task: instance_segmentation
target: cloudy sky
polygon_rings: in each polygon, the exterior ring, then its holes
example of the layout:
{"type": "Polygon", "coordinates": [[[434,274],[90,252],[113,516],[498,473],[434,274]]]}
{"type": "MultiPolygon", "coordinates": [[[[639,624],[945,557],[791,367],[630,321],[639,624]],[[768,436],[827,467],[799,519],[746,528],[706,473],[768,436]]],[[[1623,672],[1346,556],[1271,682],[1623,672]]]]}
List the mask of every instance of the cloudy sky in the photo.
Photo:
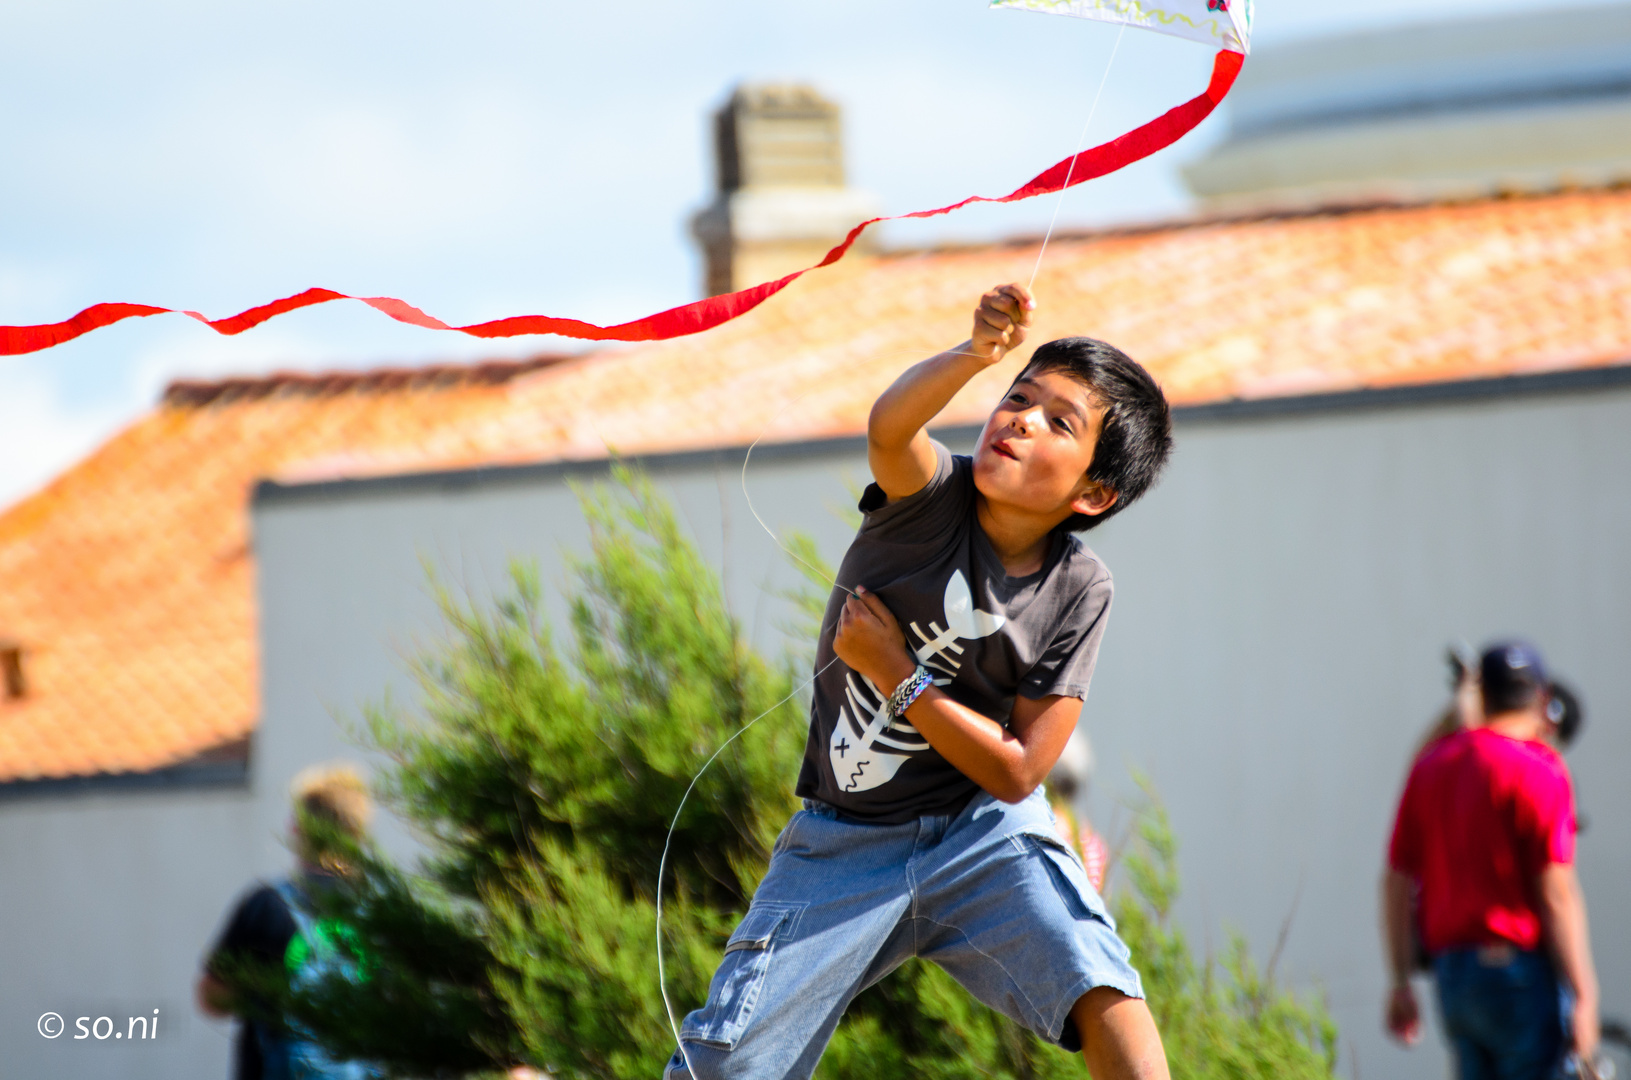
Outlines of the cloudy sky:
{"type": "MultiPolygon", "coordinates": [[[[1117,32],[1104,24],[986,8],[983,0],[752,0],[595,2],[303,0],[0,0],[0,146],[0,325],[56,321],[96,301],[127,300],[225,314],[312,286],[403,298],[452,323],[534,312],[618,322],[696,297],[700,271],[684,222],[713,186],[704,118],[740,79],[810,80],[845,107],[849,176],[893,213],[1008,190],[1072,150],[1117,32]]],[[[550,338],[491,344],[397,325],[360,305],[341,303],[285,317],[238,338],[223,338],[179,315],[132,321],[37,355],[0,358],[0,506],[38,486],[151,405],[169,378],[512,356],[561,346],[550,338]]],[[[1206,47],[1132,30],[1123,39],[1089,141],[1106,139],[1199,92],[1211,64],[1206,47]]],[[[1259,0],[1257,46],[1414,20],[1533,7],[1548,0],[1259,0]]],[[[1164,217],[1187,206],[1175,169],[1221,135],[1226,115],[1154,159],[1071,192],[1060,216],[1064,226],[1164,217]]],[[[885,241],[900,244],[1041,232],[1054,206],[1040,200],[891,228],[885,241]]]]}

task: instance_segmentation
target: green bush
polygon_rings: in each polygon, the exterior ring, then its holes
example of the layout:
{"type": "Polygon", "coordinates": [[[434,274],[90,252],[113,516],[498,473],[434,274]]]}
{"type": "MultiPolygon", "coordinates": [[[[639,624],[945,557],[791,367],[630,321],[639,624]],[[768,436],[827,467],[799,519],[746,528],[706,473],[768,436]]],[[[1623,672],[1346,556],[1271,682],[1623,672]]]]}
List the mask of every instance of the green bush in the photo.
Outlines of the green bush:
{"type": "Polygon", "coordinates": [[[1137,846],[1120,860],[1131,886],[1117,894],[1112,905],[1121,935],[1130,948],[1164,1044],[1173,1076],[1182,1080],[1236,1080],[1240,1078],[1283,1078],[1297,1080],[1335,1075],[1337,1028],[1320,1002],[1283,992],[1253,961],[1243,938],[1234,934],[1221,963],[1209,958],[1197,965],[1181,931],[1170,924],[1171,909],[1178,895],[1177,845],[1164,809],[1152,798],[1138,825],[1137,846]]]}
{"type": "MultiPolygon", "coordinates": [[[[676,824],[663,887],[663,967],[676,1018],[700,1004],[729,930],[747,907],[777,832],[794,807],[792,788],[806,736],[806,655],[767,661],[750,649],[724,603],[718,578],[680,532],[669,506],[638,476],[622,473],[619,482],[581,495],[592,536],[589,556],[573,567],[569,647],[558,644],[542,617],[543,596],[535,570],[516,569],[508,594],[485,606],[440,593],[447,638],[415,665],[422,699],[410,710],[388,702],[366,713],[366,739],[393,762],[381,781],[386,799],[427,841],[430,856],[411,873],[368,851],[345,852],[360,871],[323,906],[355,929],[371,975],[364,983],[333,977],[313,990],[279,995],[284,1007],[339,1054],[371,1059],[400,1076],[467,1076],[525,1061],[571,1079],[656,1078],[674,1045],[657,979],[655,905],[664,838],[687,785],[723,741],[740,732],[696,783],[676,824]]],[[[1330,1075],[1335,1031],[1318,1004],[1296,1002],[1258,974],[1238,940],[1222,965],[1196,964],[1168,916],[1177,887],[1171,834],[1158,807],[1144,818],[1139,850],[1124,859],[1131,885],[1115,902],[1179,1077],[1306,1077],[1330,1075]]],[[[938,968],[914,960],[859,997],[841,1024],[818,1072],[824,1080],[908,1076],[931,1080],[1084,1076],[1082,1064],[977,1004],[938,968]]],[[[805,618],[819,618],[824,592],[800,596],[805,618]]],[[[799,540],[799,557],[816,563],[813,545],[799,540]]]]}

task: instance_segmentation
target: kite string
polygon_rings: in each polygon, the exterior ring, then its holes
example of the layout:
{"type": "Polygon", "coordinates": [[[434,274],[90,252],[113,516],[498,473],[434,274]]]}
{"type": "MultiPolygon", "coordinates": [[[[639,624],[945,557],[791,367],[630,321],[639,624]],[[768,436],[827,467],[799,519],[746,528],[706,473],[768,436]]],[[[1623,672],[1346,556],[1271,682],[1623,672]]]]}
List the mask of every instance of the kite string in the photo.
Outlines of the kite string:
{"type": "Polygon", "coordinates": [[[662,883],[673,837],[686,802],[702,776],[711,765],[732,743],[763,718],[778,709],[815,682],[825,671],[839,660],[835,657],[782,698],[740,727],[714,751],[693,777],[682,796],[667,833],[659,864],[658,886],[656,892],[655,935],[659,988],[669,1023],[688,1073],[695,1076],[683,1043],[671,1001],[667,992],[662,943],[662,883]]]}
{"type": "Polygon", "coordinates": [[[1050,239],[1055,227],[1079,157],[1103,92],[1126,27],[1124,22],[1119,29],[1110,55],[1091,104],[1090,109],[1071,156],[1064,183],[1060,188],[1048,228],[1044,236],[1030,280],[1026,291],[1032,290],[1050,239]]]}
{"type": "MultiPolygon", "coordinates": [[[[655,940],[659,987],[669,1025],[688,1074],[695,1075],[687,1053],[667,990],[662,937],[662,890],[671,844],[685,805],[702,776],[718,757],[750,728],[810,686],[839,660],[835,657],[780,700],[741,726],[714,751],[693,776],[681,798],[667,832],[659,863],[655,904],[655,940]]],[[[1125,29],[1125,23],[1120,28],[1071,158],[1071,162],[1038,254],[1027,290],[1033,286],[1071,181],[1081,148],[1092,123],[1125,29]]],[[[754,504],[746,482],[752,452],[769,433],[772,425],[768,425],[748,446],[744,456],[740,482],[744,498],[752,516],[782,553],[811,572],[852,596],[856,595],[854,589],[841,583],[832,575],[803,558],[789,548],[763,518],[754,504]]],[[[778,416],[808,396],[812,388],[783,406],[778,416]]]]}
{"type": "MultiPolygon", "coordinates": [[[[805,690],[839,660],[835,657],[777,702],[741,726],[713,752],[692,778],[681,798],[667,832],[659,864],[655,908],[655,938],[659,987],[668,1021],[688,1073],[695,1074],[686,1051],[666,985],[666,969],[663,956],[662,925],[663,908],[662,889],[672,842],[683,809],[701,777],[726,748],[753,726],[805,690]]],[[[741,477],[742,492],[751,514],[781,552],[823,580],[853,596],[854,590],[839,583],[833,575],[804,559],[786,546],[757,510],[747,486],[747,472],[753,450],[768,436],[779,418],[815,391],[812,386],[783,405],[745,451],[741,477]]],[[[843,371],[877,360],[877,356],[867,356],[845,367],[843,371]]],[[[818,639],[827,629],[823,624],[818,639]]]]}
{"type": "MultiPolygon", "coordinates": [[[[744,499],[752,516],[782,553],[810,571],[819,579],[831,582],[833,586],[852,596],[858,595],[853,588],[843,585],[829,572],[812,564],[787,547],[759,513],[748,490],[747,475],[752,453],[770,432],[769,426],[749,445],[745,453],[741,473],[740,484],[744,499]]],[[[815,388],[811,388],[784,405],[778,413],[776,419],[804,400],[815,388]]],[[[879,357],[869,356],[840,370],[846,372],[863,363],[876,362],[879,357]]],[[[978,355],[957,349],[946,349],[935,355],[978,355]]]]}

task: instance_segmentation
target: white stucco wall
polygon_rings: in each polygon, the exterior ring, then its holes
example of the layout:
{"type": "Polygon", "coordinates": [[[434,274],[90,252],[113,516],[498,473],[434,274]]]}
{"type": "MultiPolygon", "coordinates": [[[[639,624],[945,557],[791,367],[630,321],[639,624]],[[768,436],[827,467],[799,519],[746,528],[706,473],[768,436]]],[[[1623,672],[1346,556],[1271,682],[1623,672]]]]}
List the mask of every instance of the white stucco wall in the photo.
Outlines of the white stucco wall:
{"type": "MultiPolygon", "coordinates": [[[[201,961],[235,903],[257,882],[287,875],[294,861],[286,845],[289,783],[300,767],[337,758],[367,761],[334,720],[320,716],[315,723],[293,728],[263,722],[254,742],[248,784],[234,787],[80,793],[45,792],[15,797],[0,794],[0,1018],[0,1080],[222,1080],[229,1076],[233,1029],[230,1022],[206,1018],[194,1007],[193,988],[201,961]],[[76,1018],[109,1016],[120,1034],[130,1031],[129,1017],[150,1016],[160,1009],[158,1037],[129,1042],[119,1037],[77,1039],[76,1018]],[[47,1010],[64,1017],[66,1032],[53,1039],[42,1038],[36,1024],[47,1010]]],[[[383,839],[398,852],[406,849],[401,833],[387,825],[383,839]]]]}
{"type": "Polygon", "coordinates": [[[232,900],[256,876],[276,872],[282,853],[272,836],[257,844],[254,790],[238,788],[73,795],[49,794],[0,801],[0,1073],[0,1080],[213,1080],[227,1076],[231,1030],[194,1012],[191,989],[201,957],[232,900]],[[109,1016],[122,1037],[131,1031],[130,1017],[153,1015],[159,1009],[157,1036],[130,1042],[125,1038],[77,1038],[76,1018],[109,1016]],[[55,1039],[43,1039],[35,1025],[48,1010],[64,1017],[66,1031],[55,1039]]]}
{"type": "Polygon", "coordinates": [[[1445,644],[1461,636],[1475,643],[1508,633],[1530,636],[1586,701],[1588,723],[1570,760],[1586,825],[1579,852],[1608,1013],[1631,1016],[1631,927],[1623,906],[1631,891],[1631,725],[1631,677],[1624,660],[1631,637],[1631,470],[1631,392],[1612,392],[1202,426],[1183,431],[1172,472],[1149,502],[1109,525],[1096,545],[1117,576],[1117,599],[1088,713],[1105,786],[1116,786],[1125,767],[1147,770],[1170,808],[1183,849],[1187,922],[1194,928],[1236,925],[1265,953],[1295,905],[1285,964],[1295,980],[1318,979],[1343,1029],[1345,1073],[1357,1051],[1361,1076],[1442,1076],[1438,1050],[1399,1051],[1379,1034],[1382,982],[1376,897],[1380,863],[1408,752],[1446,696],[1445,644]]]}
{"type": "MultiPolygon", "coordinates": [[[[1407,1055],[1381,1037],[1376,888],[1386,833],[1410,748],[1446,697],[1443,651],[1450,640],[1530,635],[1583,695],[1590,713],[1574,767],[1587,826],[1580,849],[1608,1012],[1631,1015],[1631,930],[1617,902],[1631,893],[1631,791],[1621,777],[1631,761],[1631,677],[1621,659],[1631,641],[1631,471],[1631,390],[1621,389],[1179,425],[1179,450],[1167,479],[1146,501],[1089,538],[1117,575],[1117,601],[1085,720],[1100,761],[1091,804],[1101,826],[1126,815],[1132,769],[1148,774],[1170,810],[1183,847],[1183,919],[1198,945],[1221,948],[1229,927],[1243,931],[1263,958],[1292,917],[1281,970],[1297,985],[1321,987],[1342,1027],[1343,1073],[1405,1078],[1443,1076],[1446,1056],[1435,1040],[1407,1055]]],[[[478,594],[500,585],[509,558],[535,555],[558,583],[560,550],[583,550],[584,526],[563,479],[547,475],[464,484],[319,489],[263,501],[256,522],[266,620],[267,748],[296,743],[388,685],[406,693],[399,657],[435,624],[420,565],[425,558],[478,594]]],[[[743,504],[733,455],[658,467],[657,474],[711,561],[723,561],[733,607],[762,643],[776,648],[780,606],[768,593],[795,578],[743,504]]],[[[756,462],[748,480],[761,513],[774,526],[806,529],[835,561],[850,534],[836,512],[866,468],[857,447],[756,462]]]]}

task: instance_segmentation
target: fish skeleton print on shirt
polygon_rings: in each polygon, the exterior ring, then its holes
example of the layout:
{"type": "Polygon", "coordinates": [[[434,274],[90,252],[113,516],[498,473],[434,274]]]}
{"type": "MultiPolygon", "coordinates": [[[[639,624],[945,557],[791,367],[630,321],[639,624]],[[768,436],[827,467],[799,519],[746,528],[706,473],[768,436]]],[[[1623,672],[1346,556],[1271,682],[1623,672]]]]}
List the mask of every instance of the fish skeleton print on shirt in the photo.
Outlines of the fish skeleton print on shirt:
{"type": "MultiPolygon", "coordinates": [[[[1006,725],[1015,697],[1086,696],[1113,593],[1111,577],[1103,563],[1072,534],[1056,532],[1041,570],[1025,577],[1009,578],[976,519],[972,460],[935,443],[936,470],[924,489],[892,504],[874,483],[861,497],[862,526],[843,559],[837,581],[873,591],[893,612],[912,651],[950,698],[983,715],[1006,725]]],[[[879,688],[834,657],[833,638],[845,591],[835,588],[828,604],[818,649],[809,738],[796,793],[820,800],[854,817],[896,825],[920,816],[958,813],[978,789],[976,785],[936,752],[904,717],[890,717],[883,708],[891,688],[879,688]]]]}

